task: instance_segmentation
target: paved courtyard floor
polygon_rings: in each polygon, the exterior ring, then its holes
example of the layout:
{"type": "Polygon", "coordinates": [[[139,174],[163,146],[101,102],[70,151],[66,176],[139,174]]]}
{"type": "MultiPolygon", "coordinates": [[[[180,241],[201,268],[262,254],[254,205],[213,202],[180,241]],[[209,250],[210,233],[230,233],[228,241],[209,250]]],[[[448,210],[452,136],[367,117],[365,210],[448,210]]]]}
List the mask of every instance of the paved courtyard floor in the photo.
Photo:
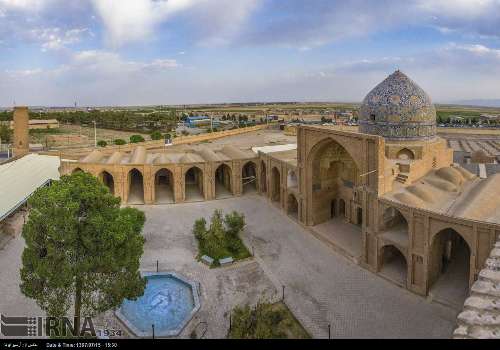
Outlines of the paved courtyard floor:
{"type": "MultiPolygon", "coordinates": [[[[229,324],[228,312],[233,306],[247,303],[254,304],[260,300],[279,300],[285,285],[285,302],[313,337],[324,338],[328,337],[328,324],[331,324],[332,337],[343,338],[450,338],[455,325],[456,312],[437,304],[433,304],[361,268],[335,252],[301,226],[283,214],[280,210],[259,195],[248,195],[241,197],[205,202],[137,207],[146,212],[147,221],[144,230],[146,240],[144,254],[141,261],[141,269],[145,271],[156,271],[157,260],[160,271],[174,271],[200,283],[201,309],[180,336],[189,338],[193,332],[199,337],[203,334],[205,338],[220,338],[226,335],[229,324]],[[196,242],[191,231],[194,220],[204,215],[208,220],[214,209],[222,209],[225,213],[231,210],[241,211],[246,215],[247,227],[242,236],[250,250],[255,252],[255,258],[221,269],[210,269],[194,260],[197,251],[196,242]]],[[[11,240],[0,252],[0,296],[0,312],[11,315],[42,315],[35,302],[22,296],[19,290],[19,270],[24,241],[18,237],[11,240]]],[[[109,327],[119,327],[119,323],[109,312],[105,318],[109,327]]]]}
{"type": "MultiPolygon", "coordinates": [[[[301,226],[286,216],[276,207],[259,195],[248,195],[243,197],[197,203],[179,204],[168,206],[140,206],[146,212],[147,222],[144,230],[147,241],[141,266],[153,268],[159,259],[161,268],[178,270],[201,282],[204,293],[202,303],[225,300],[219,306],[240,300],[244,302],[246,298],[250,302],[259,298],[256,290],[263,289],[272,294],[270,283],[277,289],[277,298],[281,297],[283,284],[285,288],[285,301],[297,317],[314,337],[324,338],[328,336],[328,324],[331,324],[332,337],[393,338],[450,338],[455,325],[456,312],[437,304],[433,304],[361,268],[335,252],[301,226]],[[245,213],[247,225],[243,238],[250,250],[255,252],[257,266],[253,268],[255,274],[250,278],[243,273],[236,273],[240,269],[236,266],[231,270],[209,270],[197,263],[193,263],[193,257],[196,253],[196,243],[190,230],[195,219],[203,216],[208,220],[214,209],[221,209],[225,212],[236,210],[245,213]],[[245,281],[234,291],[229,291],[222,281],[233,278],[225,275],[230,271],[245,281]],[[204,285],[203,279],[220,281],[204,285]],[[211,293],[217,293],[219,299],[212,299],[211,293]],[[261,288],[257,288],[261,282],[266,284],[261,288]]],[[[210,309],[219,307],[213,304],[210,309]]]]}

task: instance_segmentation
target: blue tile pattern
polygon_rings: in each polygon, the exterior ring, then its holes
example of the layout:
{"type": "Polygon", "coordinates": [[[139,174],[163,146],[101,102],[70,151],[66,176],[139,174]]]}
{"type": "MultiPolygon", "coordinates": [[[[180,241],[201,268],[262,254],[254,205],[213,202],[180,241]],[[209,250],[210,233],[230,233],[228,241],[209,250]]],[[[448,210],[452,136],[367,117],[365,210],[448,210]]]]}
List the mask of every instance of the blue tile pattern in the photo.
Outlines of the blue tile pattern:
{"type": "Polygon", "coordinates": [[[387,139],[397,140],[418,139],[429,139],[435,137],[436,133],[436,111],[429,96],[414,82],[403,73],[398,70],[385,79],[385,80],[374,88],[365,98],[360,109],[360,131],[364,133],[379,135],[387,139]]]}

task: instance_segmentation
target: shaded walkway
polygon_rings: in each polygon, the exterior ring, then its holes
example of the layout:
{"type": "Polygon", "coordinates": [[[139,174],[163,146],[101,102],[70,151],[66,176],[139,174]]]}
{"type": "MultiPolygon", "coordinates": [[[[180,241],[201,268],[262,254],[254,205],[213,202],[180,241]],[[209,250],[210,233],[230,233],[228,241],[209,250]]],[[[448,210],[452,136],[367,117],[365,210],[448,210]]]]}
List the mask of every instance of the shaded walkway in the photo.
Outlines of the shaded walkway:
{"type": "Polygon", "coordinates": [[[358,261],[362,254],[362,234],[359,226],[348,223],[346,223],[344,218],[335,218],[324,223],[311,227],[310,230],[314,232],[317,237],[329,244],[340,253],[354,261],[358,261]]]}

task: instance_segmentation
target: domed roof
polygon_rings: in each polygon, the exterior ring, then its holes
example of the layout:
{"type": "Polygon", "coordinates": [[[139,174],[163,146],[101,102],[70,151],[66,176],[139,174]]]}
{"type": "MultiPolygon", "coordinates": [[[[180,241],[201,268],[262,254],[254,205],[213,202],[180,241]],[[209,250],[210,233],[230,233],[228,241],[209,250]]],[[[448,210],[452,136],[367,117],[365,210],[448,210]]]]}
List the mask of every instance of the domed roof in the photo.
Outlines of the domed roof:
{"type": "Polygon", "coordinates": [[[378,85],[366,96],[360,109],[360,131],[364,133],[379,135],[387,139],[397,140],[416,139],[424,139],[433,138],[436,134],[436,111],[429,96],[413,81],[402,72],[397,70],[378,85]]]}

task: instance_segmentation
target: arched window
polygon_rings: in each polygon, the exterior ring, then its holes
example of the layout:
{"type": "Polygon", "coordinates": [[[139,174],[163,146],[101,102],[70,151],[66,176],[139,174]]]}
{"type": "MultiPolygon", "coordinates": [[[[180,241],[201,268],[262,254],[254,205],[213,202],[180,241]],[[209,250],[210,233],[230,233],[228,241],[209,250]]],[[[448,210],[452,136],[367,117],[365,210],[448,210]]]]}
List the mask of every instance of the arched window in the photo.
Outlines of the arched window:
{"type": "Polygon", "coordinates": [[[411,150],[407,148],[402,148],[397,154],[397,159],[402,160],[411,160],[415,159],[415,155],[414,154],[411,150]]]}

